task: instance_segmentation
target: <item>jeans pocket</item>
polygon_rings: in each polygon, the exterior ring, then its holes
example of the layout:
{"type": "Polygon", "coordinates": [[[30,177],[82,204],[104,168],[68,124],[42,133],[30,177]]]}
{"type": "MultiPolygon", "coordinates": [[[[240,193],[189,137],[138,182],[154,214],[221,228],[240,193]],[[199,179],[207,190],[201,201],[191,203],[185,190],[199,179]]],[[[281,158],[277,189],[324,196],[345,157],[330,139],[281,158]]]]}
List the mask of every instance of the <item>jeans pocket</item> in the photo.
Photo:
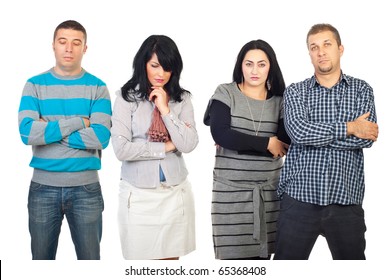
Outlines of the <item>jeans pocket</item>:
{"type": "Polygon", "coordinates": [[[30,184],[30,191],[37,191],[41,188],[45,186],[44,185],[31,181],[30,184]]]}
{"type": "Polygon", "coordinates": [[[87,184],[89,185],[84,185],[83,187],[85,191],[93,193],[96,192],[101,192],[101,186],[99,182],[95,182],[97,183],[87,184]]]}
{"type": "Polygon", "coordinates": [[[103,211],[104,209],[104,201],[101,189],[100,182],[95,182],[97,183],[94,183],[82,186],[82,191],[77,191],[77,194],[80,200],[84,200],[85,205],[88,205],[92,207],[96,207],[96,209],[101,208],[100,210],[103,211]]]}

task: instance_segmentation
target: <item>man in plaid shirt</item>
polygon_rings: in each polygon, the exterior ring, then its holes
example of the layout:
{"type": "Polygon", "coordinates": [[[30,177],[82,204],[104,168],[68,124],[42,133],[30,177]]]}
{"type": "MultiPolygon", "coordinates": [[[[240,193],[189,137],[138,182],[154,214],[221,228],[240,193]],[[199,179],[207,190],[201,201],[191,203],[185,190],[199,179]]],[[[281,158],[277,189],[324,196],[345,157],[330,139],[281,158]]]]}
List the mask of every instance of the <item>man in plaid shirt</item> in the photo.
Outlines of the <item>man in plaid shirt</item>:
{"type": "Polygon", "coordinates": [[[284,119],[286,130],[292,140],[281,175],[278,193],[282,200],[277,234],[275,259],[308,259],[318,236],[323,235],[326,239],[333,259],[365,259],[365,233],[366,229],[362,204],[364,193],[364,169],[363,148],[370,148],[379,135],[374,102],[373,89],[364,81],[344,74],[341,69],[340,62],[344,49],[337,29],[328,24],[316,24],[308,31],[307,44],[311,60],[314,67],[314,76],[301,82],[292,84],[286,89],[284,97],[285,115],[284,119]]]}

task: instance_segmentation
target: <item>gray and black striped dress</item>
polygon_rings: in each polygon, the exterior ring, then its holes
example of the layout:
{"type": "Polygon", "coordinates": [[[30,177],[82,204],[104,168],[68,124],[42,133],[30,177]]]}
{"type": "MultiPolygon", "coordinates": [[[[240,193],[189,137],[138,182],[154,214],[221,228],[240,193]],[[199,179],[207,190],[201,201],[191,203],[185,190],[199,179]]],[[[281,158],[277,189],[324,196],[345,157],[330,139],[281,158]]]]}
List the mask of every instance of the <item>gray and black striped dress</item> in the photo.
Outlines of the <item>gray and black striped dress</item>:
{"type": "MultiPolygon", "coordinates": [[[[279,212],[279,202],[276,192],[283,160],[264,156],[241,154],[236,151],[219,147],[216,152],[212,201],[212,224],[215,255],[216,259],[229,259],[259,257],[267,257],[275,251],[276,224],[279,212]]],[[[235,83],[219,85],[209,103],[205,116],[206,117],[213,100],[219,100],[231,108],[231,128],[247,134],[255,135],[251,116],[246,99],[235,83]]],[[[276,135],[279,121],[283,119],[282,97],[274,96],[264,101],[247,98],[257,126],[260,120],[258,118],[262,115],[261,124],[258,135],[270,137],[276,135]]]]}

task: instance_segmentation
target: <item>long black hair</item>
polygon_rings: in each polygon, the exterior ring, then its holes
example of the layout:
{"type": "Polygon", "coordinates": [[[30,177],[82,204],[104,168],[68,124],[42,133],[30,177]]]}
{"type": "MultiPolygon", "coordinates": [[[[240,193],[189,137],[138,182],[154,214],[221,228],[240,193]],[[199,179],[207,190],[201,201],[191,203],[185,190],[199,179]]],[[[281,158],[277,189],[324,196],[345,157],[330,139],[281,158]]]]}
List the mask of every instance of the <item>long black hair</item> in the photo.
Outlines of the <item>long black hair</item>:
{"type": "Polygon", "coordinates": [[[273,48],[266,42],[262,40],[258,39],[249,42],[244,45],[238,54],[237,59],[233,73],[233,81],[238,84],[243,82],[244,78],[242,70],[242,64],[245,56],[248,51],[257,49],[262,50],[266,54],[268,58],[270,63],[270,67],[266,83],[268,91],[274,95],[283,96],[285,88],[285,82],[273,48]]]}
{"type": "Polygon", "coordinates": [[[165,86],[165,90],[168,92],[170,99],[178,102],[182,101],[182,95],[189,92],[181,87],[179,83],[180,77],[183,67],[182,59],[179,51],[174,41],[170,38],[164,35],[151,35],[144,41],[135,56],[133,62],[133,76],[121,89],[121,94],[126,101],[132,102],[138,100],[147,100],[152,86],[147,77],[146,65],[154,53],[157,55],[159,63],[165,71],[171,72],[171,76],[168,82],[165,86]]]}

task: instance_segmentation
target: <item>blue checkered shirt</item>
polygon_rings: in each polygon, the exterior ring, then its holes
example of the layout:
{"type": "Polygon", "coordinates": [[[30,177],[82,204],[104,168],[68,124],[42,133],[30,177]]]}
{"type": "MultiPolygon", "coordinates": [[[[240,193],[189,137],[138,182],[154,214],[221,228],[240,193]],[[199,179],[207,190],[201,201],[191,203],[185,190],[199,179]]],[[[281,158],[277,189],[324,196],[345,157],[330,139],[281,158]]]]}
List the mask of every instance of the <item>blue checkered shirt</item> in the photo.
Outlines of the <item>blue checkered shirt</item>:
{"type": "Polygon", "coordinates": [[[354,136],[346,136],[347,122],[352,121],[366,112],[370,112],[369,121],[376,122],[376,114],[374,102],[373,90],[365,81],[342,74],[339,82],[331,88],[326,88],[320,85],[314,76],[299,83],[292,84],[286,89],[284,97],[285,115],[284,120],[286,129],[292,141],[282,169],[278,193],[281,197],[283,192],[300,201],[319,205],[340,204],[344,205],[357,204],[362,204],[365,186],[364,179],[364,163],[363,148],[372,147],[373,141],[361,139],[354,136]]]}

